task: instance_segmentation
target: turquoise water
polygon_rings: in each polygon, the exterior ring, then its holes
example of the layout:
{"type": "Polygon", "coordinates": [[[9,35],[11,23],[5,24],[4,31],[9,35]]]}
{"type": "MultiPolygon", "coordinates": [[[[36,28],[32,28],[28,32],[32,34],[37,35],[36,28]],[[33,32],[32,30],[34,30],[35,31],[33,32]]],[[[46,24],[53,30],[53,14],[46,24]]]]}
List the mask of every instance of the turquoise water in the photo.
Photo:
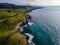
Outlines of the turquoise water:
{"type": "Polygon", "coordinates": [[[25,28],[25,32],[32,34],[34,37],[33,42],[37,45],[60,45],[59,41],[60,43],[60,7],[45,7],[42,9],[38,9],[31,11],[33,12],[27,13],[32,17],[31,22],[35,23],[34,24],[25,28]]]}

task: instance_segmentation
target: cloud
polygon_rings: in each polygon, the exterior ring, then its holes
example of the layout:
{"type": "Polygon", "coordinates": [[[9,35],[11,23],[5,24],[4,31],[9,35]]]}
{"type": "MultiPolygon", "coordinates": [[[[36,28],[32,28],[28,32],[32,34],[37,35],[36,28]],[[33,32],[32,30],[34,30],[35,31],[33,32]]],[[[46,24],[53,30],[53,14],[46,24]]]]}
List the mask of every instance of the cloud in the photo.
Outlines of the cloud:
{"type": "Polygon", "coordinates": [[[35,0],[31,3],[34,5],[39,5],[50,6],[60,6],[60,0],[35,0]]]}
{"type": "Polygon", "coordinates": [[[19,5],[48,5],[46,6],[50,5],[48,6],[53,5],[59,5],[60,7],[60,0],[0,0],[0,3],[11,3],[19,5]]]}
{"type": "Polygon", "coordinates": [[[26,5],[30,4],[31,1],[29,0],[0,0],[0,3],[11,3],[19,5],[26,5]]]}

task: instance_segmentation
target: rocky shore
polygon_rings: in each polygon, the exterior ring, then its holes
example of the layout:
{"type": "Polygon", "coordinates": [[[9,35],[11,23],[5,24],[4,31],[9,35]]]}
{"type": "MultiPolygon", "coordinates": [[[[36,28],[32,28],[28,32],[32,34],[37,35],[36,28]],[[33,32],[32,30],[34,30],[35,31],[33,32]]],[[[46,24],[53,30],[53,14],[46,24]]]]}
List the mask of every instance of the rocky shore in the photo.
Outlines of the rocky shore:
{"type": "MultiPolygon", "coordinates": [[[[25,18],[24,22],[21,22],[17,24],[15,29],[13,29],[15,30],[11,32],[16,32],[14,33],[19,32],[21,33],[23,31],[21,29],[24,25],[28,24],[28,20],[31,19],[31,16],[27,15],[26,20],[25,18]]],[[[26,39],[27,45],[29,45],[29,42],[28,41],[30,37],[27,35],[23,33],[22,34],[22,36],[23,34],[26,39]]],[[[11,35],[11,34],[10,33],[10,35],[11,35]]]]}
{"type": "MultiPolygon", "coordinates": [[[[31,19],[31,16],[28,15],[28,18],[27,16],[25,22],[21,22],[23,23],[19,25],[22,27],[27,24],[28,24],[28,20],[31,19]]],[[[29,35],[23,33],[23,34],[26,38],[27,45],[30,45],[28,40],[30,40],[29,37],[30,39],[29,35]]]]}

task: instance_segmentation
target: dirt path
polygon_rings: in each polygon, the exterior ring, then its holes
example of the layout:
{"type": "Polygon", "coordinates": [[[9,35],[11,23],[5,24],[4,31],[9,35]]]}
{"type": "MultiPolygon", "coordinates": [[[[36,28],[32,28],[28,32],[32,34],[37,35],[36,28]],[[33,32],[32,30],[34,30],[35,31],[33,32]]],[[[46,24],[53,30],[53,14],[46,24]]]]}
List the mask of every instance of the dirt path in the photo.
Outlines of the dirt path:
{"type": "Polygon", "coordinates": [[[15,28],[14,30],[9,31],[7,38],[7,39],[14,34],[20,32],[20,27],[21,29],[20,23],[18,23],[15,28]]]}
{"type": "Polygon", "coordinates": [[[20,27],[21,29],[20,23],[18,23],[15,28],[15,29],[10,32],[14,32],[12,33],[16,32],[20,32],[20,27]]]}

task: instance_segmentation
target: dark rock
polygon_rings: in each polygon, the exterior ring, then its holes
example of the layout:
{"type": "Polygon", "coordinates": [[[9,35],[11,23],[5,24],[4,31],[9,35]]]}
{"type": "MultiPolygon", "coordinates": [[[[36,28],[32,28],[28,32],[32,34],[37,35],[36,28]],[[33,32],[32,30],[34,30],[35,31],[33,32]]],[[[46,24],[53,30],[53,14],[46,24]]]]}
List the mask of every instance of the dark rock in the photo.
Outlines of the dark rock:
{"type": "Polygon", "coordinates": [[[29,40],[29,36],[26,35],[26,39],[29,40]]]}

